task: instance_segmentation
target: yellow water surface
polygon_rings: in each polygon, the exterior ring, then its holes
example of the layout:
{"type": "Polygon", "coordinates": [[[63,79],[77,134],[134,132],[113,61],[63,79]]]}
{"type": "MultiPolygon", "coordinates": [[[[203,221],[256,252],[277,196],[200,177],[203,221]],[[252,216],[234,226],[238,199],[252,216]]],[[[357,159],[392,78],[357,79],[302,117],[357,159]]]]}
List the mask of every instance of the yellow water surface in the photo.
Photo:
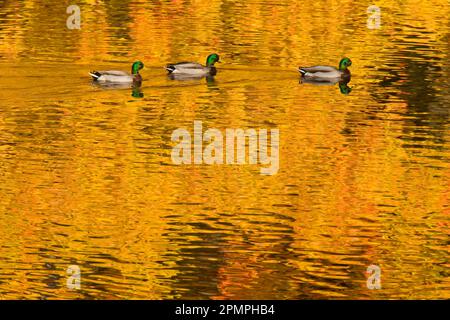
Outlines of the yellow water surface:
{"type": "Polygon", "coordinates": [[[80,0],[81,29],[67,28],[69,1],[1,0],[0,5],[0,299],[450,299],[449,263],[450,143],[450,6],[447,0],[316,1],[212,0],[135,1],[131,0],[80,0]],[[260,175],[260,165],[175,165],[171,159],[171,133],[178,128],[192,130],[194,121],[202,121],[205,128],[280,129],[279,172],[273,175],[260,175]],[[336,66],[343,56],[352,58],[350,94],[342,94],[337,85],[320,86],[301,82],[296,67],[320,64],[336,66]],[[141,89],[108,89],[93,85],[87,72],[94,69],[129,70],[132,62],[139,59],[145,63],[141,89]],[[214,51],[222,58],[215,79],[182,81],[170,80],[162,67],[167,63],[189,60],[201,62],[214,51]],[[367,289],[367,266],[376,264],[381,270],[381,289],[367,289]],[[81,271],[81,289],[67,288],[68,266],[77,264],[81,271]],[[380,29],[368,28],[369,5],[380,7],[380,29]]]}

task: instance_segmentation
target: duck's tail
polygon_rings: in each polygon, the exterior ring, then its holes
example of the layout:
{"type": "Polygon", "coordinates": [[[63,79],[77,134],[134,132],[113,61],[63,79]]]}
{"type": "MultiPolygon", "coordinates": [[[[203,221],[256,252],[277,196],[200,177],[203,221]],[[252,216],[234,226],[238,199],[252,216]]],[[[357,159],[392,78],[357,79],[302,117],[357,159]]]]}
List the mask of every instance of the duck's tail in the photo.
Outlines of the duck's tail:
{"type": "Polygon", "coordinates": [[[98,80],[98,77],[99,79],[101,75],[102,74],[96,71],[91,71],[93,72],[89,72],[90,76],[94,79],[92,80],[98,80]]]}
{"type": "Polygon", "coordinates": [[[170,73],[174,72],[176,69],[176,68],[173,64],[169,64],[165,66],[165,69],[170,73]]]}
{"type": "Polygon", "coordinates": [[[302,76],[306,75],[307,71],[306,71],[300,67],[299,66],[298,71],[302,74],[300,75],[304,75],[302,76]]]}

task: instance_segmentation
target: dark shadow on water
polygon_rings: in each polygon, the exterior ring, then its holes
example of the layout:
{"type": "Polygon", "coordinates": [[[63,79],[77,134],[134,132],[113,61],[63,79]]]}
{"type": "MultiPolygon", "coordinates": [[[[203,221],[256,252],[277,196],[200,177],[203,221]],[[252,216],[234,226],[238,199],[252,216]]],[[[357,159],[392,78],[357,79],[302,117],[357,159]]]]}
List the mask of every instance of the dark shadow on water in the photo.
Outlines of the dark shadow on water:
{"type": "MultiPolygon", "coordinates": [[[[414,44],[407,44],[405,48],[394,53],[392,59],[386,62],[386,67],[378,69],[377,81],[378,87],[370,91],[373,98],[382,106],[394,100],[399,100],[406,102],[406,109],[401,112],[404,118],[403,134],[399,137],[403,142],[403,147],[409,152],[414,153],[419,149],[432,149],[441,152],[446,144],[446,128],[448,124],[450,112],[442,93],[438,88],[449,76],[441,66],[448,57],[441,57],[439,50],[430,46],[425,46],[426,50],[419,51],[415,50],[414,44]]],[[[380,109],[373,112],[384,111],[380,109]]],[[[423,155],[428,155],[424,150],[423,155]]]]}
{"type": "Polygon", "coordinates": [[[117,56],[127,56],[130,49],[130,44],[132,41],[130,25],[133,21],[133,19],[131,15],[130,2],[129,0],[112,0],[105,3],[107,18],[106,20],[109,25],[111,31],[110,36],[112,43],[122,50],[111,51],[110,54],[117,56]]]}

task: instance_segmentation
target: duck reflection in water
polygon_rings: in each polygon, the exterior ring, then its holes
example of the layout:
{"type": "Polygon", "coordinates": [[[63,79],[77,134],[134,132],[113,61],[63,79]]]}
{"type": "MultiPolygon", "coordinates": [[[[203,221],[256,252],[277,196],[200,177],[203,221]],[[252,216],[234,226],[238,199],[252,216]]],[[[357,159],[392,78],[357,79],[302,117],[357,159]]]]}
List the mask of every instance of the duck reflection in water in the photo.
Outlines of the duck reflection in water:
{"type": "Polygon", "coordinates": [[[353,90],[348,85],[351,79],[351,77],[347,77],[349,78],[338,81],[320,81],[301,78],[299,82],[301,84],[305,83],[309,84],[318,85],[335,85],[337,82],[339,87],[341,95],[342,94],[347,95],[353,90]]]}
{"type": "Polygon", "coordinates": [[[170,74],[169,73],[168,78],[172,80],[185,81],[190,81],[201,80],[204,78],[206,82],[206,85],[211,88],[216,88],[216,83],[214,77],[217,73],[215,69],[213,74],[202,75],[192,76],[194,75],[176,74],[170,74]]]}
{"type": "Polygon", "coordinates": [[[142,91],[141,82],[137,83],[103,83],[95,81],[93,81],[92,84],[93,86],[101,88],[105,90],[114,90],[127,89],[131,89],[131,96],[137,98],[142,98],[144,97],[144,93],[142,91]]]}

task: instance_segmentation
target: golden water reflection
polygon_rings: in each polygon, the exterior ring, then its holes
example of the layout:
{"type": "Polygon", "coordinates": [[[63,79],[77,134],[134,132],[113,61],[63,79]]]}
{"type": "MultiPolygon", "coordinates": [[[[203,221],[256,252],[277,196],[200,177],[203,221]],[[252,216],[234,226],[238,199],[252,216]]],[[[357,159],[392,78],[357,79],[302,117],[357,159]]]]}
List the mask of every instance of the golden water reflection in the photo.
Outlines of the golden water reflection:
{"type": "Polygon", "coordinates": [[[81,30],[66,29],[66,1],[6,0],[0,4],[0,228],[0,299],[134,299],[211,298],[216,299],[421,298],[450,298],[448,276],[449,150],[450,55],[448,0],[418,1],[380,1],[382,29],[366,29],[368,1],[248,1],[217,0],[203,1],[78,1],[82,11],[81,30]],[[180,127],[192,128],[194,119],[203,121],[204,128],[280,128],[280,170],[275,176],[260,176],[259,166],[175,165],[171,162],[171,132],[180,127]],[[341,95],[339,86],[317,86],[300,82],[296,66],[320,63],[336,65],[342,56],[352,57],[351,94],[341,95]],[[130,89],[107,90],[91,85],[87,72],[93,69],[129,69],[131,61],[144,60],[143,85],[137,92],[130,89]],[[223,60],[213,81],[177,81],[169,79],[162,68],[167,62],[189,60],[203,61],[210,52],[218,52],[223,60]],[[365,270],[373,263],[382,269],[382,290],[367,290],[365,270]],[[67,266],[75,264],[81,266],[81,291],[66,288],[67,266]]]}

